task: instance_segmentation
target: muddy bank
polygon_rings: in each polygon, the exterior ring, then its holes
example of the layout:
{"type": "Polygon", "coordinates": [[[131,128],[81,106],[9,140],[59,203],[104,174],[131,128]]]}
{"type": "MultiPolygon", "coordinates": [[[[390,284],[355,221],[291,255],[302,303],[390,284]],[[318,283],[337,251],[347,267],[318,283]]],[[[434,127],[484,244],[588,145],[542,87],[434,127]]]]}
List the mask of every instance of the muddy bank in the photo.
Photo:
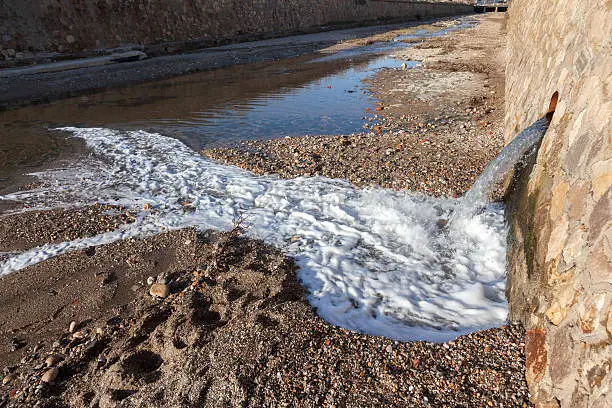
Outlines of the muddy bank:
{"type": "MultiPolygon", "coordinates": [[[[479,16],[480,24],[474,28],[454,33],[448,36],[427,38],[412,47],[396,52],[395,57],[408,61],[422,61],[422,67],[410,69],[386,69],[368,81],[372,90],[382,102],[376,109],[377,117],[367,126],[367,132],[349,136],[288,138],[269,141],[246,142],[236,147],[204,150],[203,154],[214,159],[244,168],[259,174],[273,173],[288,178],[304,175],[321,175],[334,178],[345,178],[359,187],[374,185],[397,189],[408,189],[434,195],[458,196],[466,192],[489,161],[495,157],[504,145],[502,121],[504,81],[503,69],[504,37],[504,16],[479,16]]],[[[386,34],[384,38],[393,39],[394,34],[386,34]]],[[[357,40],[354,44],[362,44],[364,40],[357,40]]]]}
{"type": "MultiPolygon", "coordinates": [[[[230,232],[222,233],[185,230],[170,232],[144,239],[129,240],[63,255],[0,279],[0,345],[0,360],[4,369],[1,398],[9,406],[73,407],[150,406],[353,406],[486,406],[491,404],[518,407],[529,404],[523,376],[523,332],[519,326],[507,326],[466,335],[444,345],[421,342],[405,343],[359,334],[329,325],[316,316],[296,278],[296,265],[280,251],[242,236],[239,227],[230,232]],[[150,293],[153,281],[169,290],[168,297],[154,297],[150,293]]],[[[69,213],[53,211],[44,215],[60,225],[69,213]]]]}

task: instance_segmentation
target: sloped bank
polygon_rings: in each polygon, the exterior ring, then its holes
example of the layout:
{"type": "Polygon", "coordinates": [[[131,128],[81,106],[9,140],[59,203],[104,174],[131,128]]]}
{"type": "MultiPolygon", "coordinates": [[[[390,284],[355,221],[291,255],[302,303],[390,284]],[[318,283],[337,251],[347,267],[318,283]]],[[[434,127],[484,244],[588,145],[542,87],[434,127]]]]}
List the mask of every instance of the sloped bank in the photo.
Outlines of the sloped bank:
{"type": "Polygon", "coordinates": [[[511,318],[524,324],[527,330],[526,342],[527,376],[532,397],[539,407],[605,407],[611,400],[612,322],[612,248],[611,208],[612,160],[610,118],[612,114],[611,88],[612,84],[610,42],[612,35],[612,15],[609,1],[546,1],[514,0],[509,11],[505,125],[507,140],[541,116],[554,93],[558,92],[559,100],[554,118],[535,159],[521,174],[509,204],[509,218],[511,225],[511,244],[508,257],[510,266],[508,292],[511,318]]]}
{"type": "Polygon", "coordinates": [[[38,0],[31,2],[9,0],[0,3],[0,52],[5,59],[26,58],[33,52],[77,53],[126,45],[143,45],[197,42],[199,46],[209,46],[230,41],[244,41],[250,39],[280,36],[298,32],[308,32],[324,26],[340,26],[352,23],[367,23],[379,20],[432,18],[473,12],[472,6],[458,2],[431,1],[388,2],[365,0],[331,0],[321,1],[299,0],[280,1],[272,0],[255,1],[235,0],[198,0],[180,1],[130,0],[83,1],[65,0],[38,0]]]}

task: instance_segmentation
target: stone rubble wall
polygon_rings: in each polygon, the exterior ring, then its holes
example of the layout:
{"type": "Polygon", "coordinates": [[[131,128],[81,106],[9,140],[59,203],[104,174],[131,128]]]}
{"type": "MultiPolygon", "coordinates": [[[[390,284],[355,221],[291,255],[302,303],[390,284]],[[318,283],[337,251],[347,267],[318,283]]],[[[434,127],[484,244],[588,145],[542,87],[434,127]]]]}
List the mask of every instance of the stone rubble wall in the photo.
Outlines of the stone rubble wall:
{"type": "Polygon", "coordinates": [[[554,92],[559,91],[559,100],[554,117],[535,159],[515,177],[514,193],[509,198],[508,210],[510,229],[508,295],[511,321],[522,321],[526,328],[527,377],[532,398],[540,407],[612,407],[612,309],[612,156],[610,119],[612,115],[612,3],[608,0],[514,0],[509,7],[506,97],[506,139],[510,140],[516,133],[544,115],[554,92]]]}
{"type": "Polygon", "coordinates": [[[5,59],[30,57],[32,53],[44,52],[75,53],[100,49],[106,49],[128,44],[152,44],[181,42],[193,40],[210,40],[211,45],[225,40],[259,38],[263,36],[296,32],[322,26],[392,19],[414,19],[446,16],[474,11],[468,0],[452,1],[433,0],[429,1],[392,2],[365,0],[27,0],[1,0],[0,5],[0,51],[5,59]]]}

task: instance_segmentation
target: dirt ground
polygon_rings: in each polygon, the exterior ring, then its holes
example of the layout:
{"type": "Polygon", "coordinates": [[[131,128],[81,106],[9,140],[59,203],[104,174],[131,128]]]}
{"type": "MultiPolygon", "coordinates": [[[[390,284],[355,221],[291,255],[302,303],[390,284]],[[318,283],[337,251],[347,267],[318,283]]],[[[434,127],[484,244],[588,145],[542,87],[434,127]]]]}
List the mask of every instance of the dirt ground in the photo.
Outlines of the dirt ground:
{"type": "MultiPolygon", "coordinates": [[[[413,190],[433,195],[460,196],[466,192],[491,159],[496,156],[504,145],[503,128],[504,56],[505,52],[504,15],[488,15],[480,18],[480,24],[473,28],[456,32],[448,36],[428,38],[396,53],[396,58],[423,63],[421,67],[410,69],[386,69],[368,81],[371,89],[381,102],[367,132],[349,136],[302,137],[245,142],[236,147],[205,150],[204,155],[222,162],[239,166],[259,174],[273,173],[288,178],[304,175],[321,175],[334,178],[344,178],[359,187],[375,185],[387,188],[413,190]]],[[[364,39],[354,41],[353,46],[361,45],[364,39]]],[[[395,33],[383,37],[387,39],[395,38],[395,33]]],[[[344,42],[341,47],[351,46],[344,42]]]]}
{"type": "MultiPolygon", "coordinates": [[[[360,334],[329,325],[314,313],[297,278],[294,261],[259,241],[243,238],[239,226],[227,233],[180,230],[142,239],[133,239],[63,255],[0,278],[0,360],[3,366],[3,380],[0,386],[0,406],[75,407],[282,407],[446,407],[499,406],[522,407],[530,404],[524,376],[523,333],[521,326],[507,326],[466,335],[445,344],[419,342],[403,343],[380,337],[360,334]],[[153,292],[153,287],[166,288],[167,292],[153,292]]],[[[105,225],[103,212],[94,210],[50,211],[40,215],[51,230],[60,228],[65,217],[105,225]]],[[[25,242],[33,243],[38,229],[18,224],[25,242]]],[[[90,227],[81,230],[87,236],[90,227]]]]}

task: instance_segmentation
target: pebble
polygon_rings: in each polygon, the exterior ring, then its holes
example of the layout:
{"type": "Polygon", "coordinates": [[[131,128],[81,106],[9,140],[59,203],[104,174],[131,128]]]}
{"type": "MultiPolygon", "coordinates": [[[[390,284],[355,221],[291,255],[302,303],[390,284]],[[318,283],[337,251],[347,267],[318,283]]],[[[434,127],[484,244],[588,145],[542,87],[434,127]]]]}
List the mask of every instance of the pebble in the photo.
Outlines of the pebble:
{"type": "Polygon", "coordinates": [[[52,367],[44,373],[42,377],[41,376],[41,381],[45,383],[51,383],[55,381],[59,374],[59,369],[56,367],[52,367]]]}
{"type": "Polygon", "coordinates": [[[77,323],[76,321],[72,321],[69,326],[69,333],[74,333],[77,327],[77,323]]]}
{"type": "Polygon", "coordinates": [[[51,367],[56,365],[65,359],[64,358],[62,355],[58,354],[53,354],[46,358],[45,363],[47,367],[51,367]]]}
{"type": "Polygon", "coordinates": [[[13,382],[17,379],[17,376],[13,374],[10,374],[6,376],[3,378],[2,384],[4,385],[7,385],[13,382]]]}
{"type": "Polygon", "coordinates": [[[86,330],[81,330],[73,333],[72,336],[75,339],[82,339],[86,337],[88,333],[87,332],[86,330]]]}
{"type": "Polygon", "coordinates": [[[166,298],[169,294],[169,289],[167,285],[165,284],[156,283],[151,286],[151,287],[149,292],[151,296],[162,298],[166,298]]]}
{"type": "Polygon", "coordinates": [[[151,276],[150,275],[147,279],[147,284],[150,286],[154,284],[155,282],[155,278],[151,276]]]}

